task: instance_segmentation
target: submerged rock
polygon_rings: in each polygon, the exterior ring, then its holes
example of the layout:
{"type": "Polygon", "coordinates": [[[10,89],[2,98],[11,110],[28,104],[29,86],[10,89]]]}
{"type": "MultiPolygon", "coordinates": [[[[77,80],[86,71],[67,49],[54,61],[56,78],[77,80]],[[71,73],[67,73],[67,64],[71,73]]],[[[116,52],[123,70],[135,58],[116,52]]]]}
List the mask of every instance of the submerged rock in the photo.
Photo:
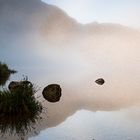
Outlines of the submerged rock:
{"type": "Polygon", "coordinates": [[[10,82],[10,84],[8,86],[8,87],[10,91],[14,91],[16,89],[20,86],[20,82],[16,81],[14,81],[10,82]]]}
{"type": "Polygon", "coordinates": [[[103,85],[105,82],[106,81],[102,78],[100,78],[95,81],[95,82],[100,85],[103,85]]]}
{"type": "Polygon", "coordinates": [[[42,91],[43,96],[47,101],[52,102],[58,102],[60,100],[61,94],[61,90],[62,92],[60,85],[56,84],[51,84],[49,85],[43,89],[43,93],[42,91]]]}
{"type": "Polygon", "coordinates": [[[10,82],[10,84],[8,86],[9,90],[12,91],[16,90],[17,88],[26,86],[31,87],[33,86],[31,82],[29,81],[14,81],[10,82]]]}

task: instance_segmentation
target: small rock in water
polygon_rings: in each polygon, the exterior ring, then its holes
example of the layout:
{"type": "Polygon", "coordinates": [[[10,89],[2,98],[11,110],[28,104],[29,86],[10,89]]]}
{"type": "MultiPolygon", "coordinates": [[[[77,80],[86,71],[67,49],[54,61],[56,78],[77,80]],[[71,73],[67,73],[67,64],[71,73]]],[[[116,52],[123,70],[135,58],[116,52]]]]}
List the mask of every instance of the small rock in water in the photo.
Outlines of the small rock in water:
{"type": "Polygon", "coordinates": [[[56,84],[51,84],[49,85],[43,89],[43,93],[42,91],[43,96],[47,101],[52,102],[58,102],[60,100],[61,94],[61,90],[62,92],[60,85],[56,84]]]}
{"type": "Polygon", "coordinates": [[[17,90],[15,89],[22,87],[20,86],[25,86],[32,87],[33,86],[31,82],[29,81],[14,81],[10,82],[10,84],[8,86],[9,90],[12,91],[17,90]]]}
{"type": "Polygon", "coordinates": [[[95,82],[100,85],[103,85],[105,82],[106,81],[102,78],[100,78],[95,81],[95,82]]]}

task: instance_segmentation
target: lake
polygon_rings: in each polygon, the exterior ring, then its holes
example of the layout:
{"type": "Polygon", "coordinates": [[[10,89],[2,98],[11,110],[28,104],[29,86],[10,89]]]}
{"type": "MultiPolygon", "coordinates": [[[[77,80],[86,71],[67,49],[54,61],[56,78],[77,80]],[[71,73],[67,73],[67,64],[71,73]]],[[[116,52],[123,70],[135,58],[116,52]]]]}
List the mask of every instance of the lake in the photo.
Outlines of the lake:
{"type": "MultiPolygon", "coordinates": [[[[41,96],[38,99],[46,109],[46,113],[42,113],[42,120],[34,126],[33,130],[26,135],[24,139],[33,140],[136,140],[140,139],[139,129],[140,131],[140,93],[139,95],[140,87],[139,85],[140,81],[140,77],[139,73],[140,67],[138,54],[137,50],[133,56],[130,50],[124,55],[120,54],[119,56],[114,54],[119,54],[119,49],[112,51],[114,50],[108,48],[101,52],[102,48],[96,48],[92,50],[93,56],[90,51],[85,51],[68,47],[69,48],[58,48],[41,45],[41,47],[30,48],[24,47],[17,47],[18,41],[15,48],[15,46],[10,48],[6,47],[1,49],[0,56],[0,60],[7,63],[11,68],[17,70],[17,74],[11,76],[7,84],[13,80],[21,80],[24,76],[28,76],[29,80],[33,82],[39,89],[39,90],[36,96],[42,95],[43,88],[49,84],[55,83],[60,85],[62,89],[62,96],[59,102],[55,103],[50,103],[41,96]],[[105,84],[101,85],[96,84],[95,80],[101,77],[105,79],[105,84]],[[112,54],[106,53],[111,50],[112,54]]],[[[0,139],[17,139],[17,136],[5,136],[0,139]]]]}

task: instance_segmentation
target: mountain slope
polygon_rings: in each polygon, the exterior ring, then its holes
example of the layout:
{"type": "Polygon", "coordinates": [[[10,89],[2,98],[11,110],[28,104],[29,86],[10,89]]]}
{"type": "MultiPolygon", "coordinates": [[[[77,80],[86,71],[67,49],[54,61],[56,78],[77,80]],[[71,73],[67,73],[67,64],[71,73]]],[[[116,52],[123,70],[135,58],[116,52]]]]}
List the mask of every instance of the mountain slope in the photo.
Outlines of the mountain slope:
{"type": "Polygon", "coordinates": [[[130,34],[128,35],[133,36],[135,33],[135,37],[140,33],[132,29],[127,28],[127,27],[116,24],[105,24],[93,23],[85,25],[78,23],[64,12],[58,8],[54,6],[50,5],[44,3],[39,0],[0,0],[0,17],[1,21],[0,24],[0,28],[1,34],[21,34],[25,33],[29,34],[31,31],[33,32],[37,31],[40,34],[47,40],[51,42],[55,42],[57,43],[62,42],[66,42],[74,39],[78,39],[80,37],[84,37],[90,35],[111,35],[120,36],[120,34],[124,36],[130,34]]]}

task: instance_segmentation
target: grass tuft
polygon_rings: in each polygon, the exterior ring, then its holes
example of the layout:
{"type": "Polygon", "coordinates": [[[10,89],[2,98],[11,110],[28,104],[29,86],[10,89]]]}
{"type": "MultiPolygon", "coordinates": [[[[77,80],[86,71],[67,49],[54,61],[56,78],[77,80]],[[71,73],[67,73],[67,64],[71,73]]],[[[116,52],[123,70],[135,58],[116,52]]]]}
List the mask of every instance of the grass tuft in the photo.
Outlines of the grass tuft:
{"type": "Polygon", "coordinates": [[[9,79],[10,75],[16,73],[16,71],[14,70],[10,70],[6,64],[0,62],[0,85],[3,85],[1,86],[5,85],[6,81],[9,79]]]}
{"type": "MultiPolygon", "coordinates": [[[[10,91],[6,89],[5,89],[2,91],[0,91],[0,130],[3,134],[7,132],[14,133],[16,133],[20,135],[22,134],[26,134],[27,132],[31,130],[33,124],[35,124],[40,118],[40,114],[42,111],[42,105],[35,99],[34,95],[36,92],[36,90],[34,86],[30,86],[22,84],[19,87],[14,90],[10,91]]],[[[22,82],[24,82],[23,80],[22,82]]]]}

